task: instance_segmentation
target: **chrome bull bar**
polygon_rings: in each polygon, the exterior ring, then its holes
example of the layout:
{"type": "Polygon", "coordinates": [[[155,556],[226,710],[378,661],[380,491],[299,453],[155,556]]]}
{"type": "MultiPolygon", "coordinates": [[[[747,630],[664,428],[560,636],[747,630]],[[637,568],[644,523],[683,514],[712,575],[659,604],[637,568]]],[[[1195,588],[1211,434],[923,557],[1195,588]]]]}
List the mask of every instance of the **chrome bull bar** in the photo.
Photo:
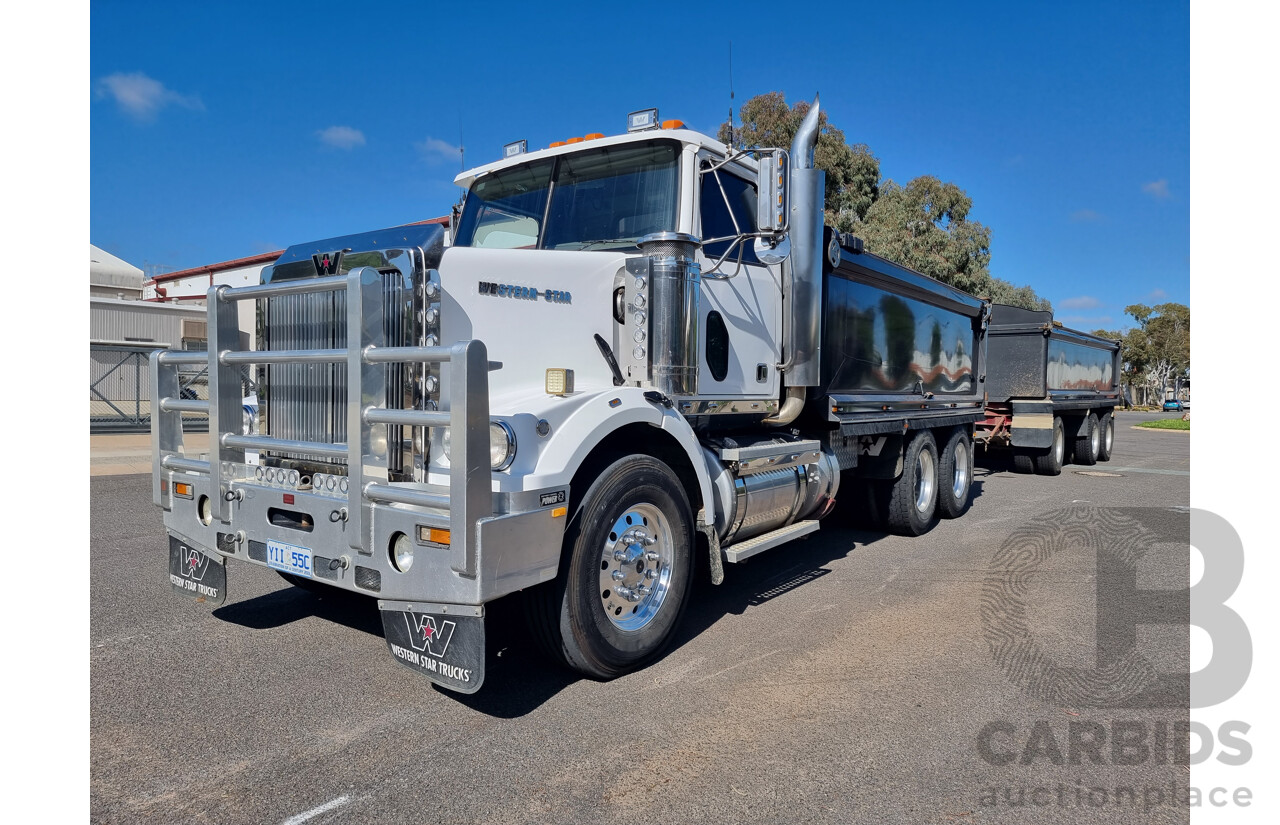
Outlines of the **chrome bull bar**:
{"type": "Polygon", "coordinates": [[[424,508],[421,520],[451,531],[451,569],[465,576],[476,576],[477,522],[493,513],[489,448],[488,371],[501,366],[488,361],[485,345],[477,339],[436,347],[386,347],[380,273],[366,266],[342,276],[303,279],[237,288],[214,286],[208,292],[208,351],[203,353],[162,351],[151,354],[152,406],[153,501],[157,506],[168,508],[161,482],[166,470],[209,475],[214,519],[229,525],[234,482],[242,481],[231,466],[245,463],[245,450],[282,450],[319,457],[346,458],[348,478],[347,507],[349,546],[365,555],[372,554],[372,504],[391,503],[424,508]],[[243,416],[239,368],[246,364],[347,363],[347,444],[297,441],[241,433],[243,416]],[[346,349],[267,351],[233,351],[226,344],[239,341],[236,302],[289,294],[331,292],[346,291],[348,341],[346,349]],[[389,447],[376,453],[374,443],[387,444],[386,433],[374,429],[391,425],[450,428],[451,434],[449,485],[387,481],[389,447]],[[448,364],[449,411],[390,409],[375,404],[385,398],[385,363],[426,362],[448,364]],[[209,416],[210,450],[207,462],[184,456],[181,414],[205,413],[209,416]],[[179,398],[178,367],[208,364],[209,401],[196,401],[179,398]]]}

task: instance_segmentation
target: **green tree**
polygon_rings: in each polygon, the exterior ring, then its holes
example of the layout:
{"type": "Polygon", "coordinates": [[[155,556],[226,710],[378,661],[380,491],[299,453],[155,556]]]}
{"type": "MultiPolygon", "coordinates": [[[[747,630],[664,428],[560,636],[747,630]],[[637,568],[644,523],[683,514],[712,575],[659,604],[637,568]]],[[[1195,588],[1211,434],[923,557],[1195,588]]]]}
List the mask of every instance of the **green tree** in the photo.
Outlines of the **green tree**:
{"type": "MultiPolygon", "coordinates": [[[[864,240],[869,251],[965,291],[1000,302],[1037,310],[1052,309],[1048,301],[1038,296],[1030,286],[1018,286],[990,275],[991,230],[969,217],[973,202],[958,185],[929,176],[920,176],[903,186],[880,179],[879,161],[864,144],[847,145],[843,132],[828,122],[825,111],[820,114],[820,130],[815,153],[815,164],[826,172],[825,222],[840,232],[852,232],[864,240]]],[[[718,131],[719,140],[742,147],[789,147],[810,104],[804,100],[789,106],[780,91],[754,96],[740,108],[741,127],[733,130],[727,122],[718,131]]]]}
{"type": "Polygon", "coordinates": [[[1125,335],[1123,350],[1133,362],[1132,372],[1135,384],[1157,393],[1162,402],[1166,391],[1174,386],[1176,378],[1190,376],[1190,309],[1185,305],[1170,302],[1151,307],[1140,303],[1125,307],[1125,313],[1135,319],[1139,326],[1125,335]]]}
{"type": "MultiPolygon", "coordinates": [[[[850,231],[866,214],[877,196],[880,177],[879,162],[864,144],[848,145],[843,132],[829,123],[824,110],[819,117],[819,135],[814,155],[815,165],[826,172],[825,197],[827,223],[840,231],[850,231]]],[[[789,148],[810,105],[806,100],[789,107],[782,92],[771,92],[753,97],[744,104],[739,113],[742,125],[732,130],[728,122],[721,125],[717,137],[723,142],[739,147],[789,148]]]]}

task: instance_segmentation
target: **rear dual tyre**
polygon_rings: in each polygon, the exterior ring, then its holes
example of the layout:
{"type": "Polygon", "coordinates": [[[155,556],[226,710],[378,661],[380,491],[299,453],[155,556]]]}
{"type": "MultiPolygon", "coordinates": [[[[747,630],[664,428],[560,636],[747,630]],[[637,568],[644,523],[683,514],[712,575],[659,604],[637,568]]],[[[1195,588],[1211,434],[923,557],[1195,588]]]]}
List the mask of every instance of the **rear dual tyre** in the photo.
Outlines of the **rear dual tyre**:
{"type": "Polygon", "coordinates": [[[938,512],[940,465],[936,443],[932,433],[921,430],[909,442],[903,458],[903,470],[897,479],[880,487],[880,510],[883,514],[885,525],[891,532],[901,535],[917,536],[929,531],[937,522],[938,512]]]}
{"type": "Polygon", "coordinates": [[[1114,444],[1115,430],[1115,419],[1112,411],[1108,411],[1099,418],[1099,428],[1101,432],[1100,447],[1096,460],[1104,462],[1110,461],[1114,444]]]}
{"type": "Polygon", "coordinates": [[[1046,451],[1026,448],[1016,448],[1013,457],[1014,468],[1016,472],[1027,474],[1033,473],[1042,475],[1055,476],[1060,474],[1066,457],[1066,442],[1064,424],[1058,416],[1053,418],[1051,445],[1046,451]]]}
{"type": "Polygon", "coordinates": [[[964,428],[955,428],[942,450],[939,461],[938,514],[943,518],[959,518],[969,507],[973,475],[973,444],[969,434],[964,428]]]}
{"type": "Polygon", "coordinates": [[[1084,466],[1093,466],[1098,460],[1101,452],[1102,434],[1099,424],[1099,419],[1095,413],[1089,412],[1081,423],[1073,448],[1072,462],[1084,466]]]}

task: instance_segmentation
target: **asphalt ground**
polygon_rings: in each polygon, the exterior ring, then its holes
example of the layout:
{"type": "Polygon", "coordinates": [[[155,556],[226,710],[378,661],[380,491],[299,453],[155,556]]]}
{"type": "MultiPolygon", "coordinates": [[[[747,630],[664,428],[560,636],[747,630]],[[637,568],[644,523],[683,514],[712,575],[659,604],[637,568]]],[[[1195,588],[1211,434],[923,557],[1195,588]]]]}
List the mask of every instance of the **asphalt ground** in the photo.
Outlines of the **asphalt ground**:
{"type": "Polygon", "coordinates": [[[672,650],[646,670],[606,683],[579,678],[541,660],[511,598],[489,606],[487,684],[472,697],[443,692],[395,661],[386,648],[375,602],[357,596],[314,596],[253,565],[230,565],[227,603],[214,609],[173,594],[167,576],[167,541],[145,474],[92,478],[91,819],[103,823],[875,822],[1185,822],[1188,769],[1172,750],[1187,719],[1188,644],[1185,602],[1140,598],[1146,591],[1187,585],[1188,434],[1130,429],[1129,425],[1158,415],[1121,414],[1113,460],[1087,468],[1068,465],[1060,477],[1017,476],[1003,455],[979,456],[971,511],[913,540],[863,528],[846,512],[836,513],[815,535],[727,569],[723,586],[699,581],[672,650]],[[1151,670],[1184,674],[1151,681],[1151,670]]]}

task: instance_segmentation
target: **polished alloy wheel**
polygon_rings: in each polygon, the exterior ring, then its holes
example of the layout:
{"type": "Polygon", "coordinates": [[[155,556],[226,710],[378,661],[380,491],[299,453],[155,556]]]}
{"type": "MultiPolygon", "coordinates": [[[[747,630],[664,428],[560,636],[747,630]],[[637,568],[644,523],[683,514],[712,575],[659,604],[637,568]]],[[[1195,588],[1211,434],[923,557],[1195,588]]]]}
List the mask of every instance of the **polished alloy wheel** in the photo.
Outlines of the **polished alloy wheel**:
{"type": "Polygon", "coordinates": [[[928,513],[935,494],[936,476],[936,465],[933,452],[929,450],[920,450],[916,461],[915,498],[915,507],[922,513],[928,513]]]}
{"type": "Polygon", "coordinates": [[[963,439],[958,439],[955,444],[953,452],[954,468],[952,483],[952,493],[954,498],[958,500],[964,497],[969,481],[970,470],[968,456],[968,443],[963,439]]]}
{"type": "Polygon", "coordinates": [[[660,611],[669,591],[674,550],[672,533],[666,518],[657,507],[649,503],[640,503],[631,506],[613,523],[601,552],[599,584],[602,608],[611,623],[623,631],[636,631],[648,625],[660,611]]]}

